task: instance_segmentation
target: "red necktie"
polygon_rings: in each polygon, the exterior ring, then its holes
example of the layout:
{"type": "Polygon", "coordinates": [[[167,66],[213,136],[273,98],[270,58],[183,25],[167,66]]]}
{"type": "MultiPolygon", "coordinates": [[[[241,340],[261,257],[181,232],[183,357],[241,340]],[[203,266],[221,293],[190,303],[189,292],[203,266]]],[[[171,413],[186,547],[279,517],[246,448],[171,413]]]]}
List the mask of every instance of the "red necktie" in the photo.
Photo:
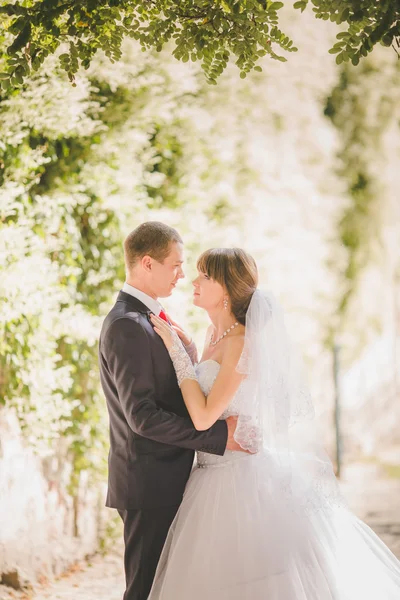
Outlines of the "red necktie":
{"type": "Polygon", "coordinates": [[[166,314],[163,310],[161,310],[158,316],[162,319],[168,323],[169,322],[166,314]]]}

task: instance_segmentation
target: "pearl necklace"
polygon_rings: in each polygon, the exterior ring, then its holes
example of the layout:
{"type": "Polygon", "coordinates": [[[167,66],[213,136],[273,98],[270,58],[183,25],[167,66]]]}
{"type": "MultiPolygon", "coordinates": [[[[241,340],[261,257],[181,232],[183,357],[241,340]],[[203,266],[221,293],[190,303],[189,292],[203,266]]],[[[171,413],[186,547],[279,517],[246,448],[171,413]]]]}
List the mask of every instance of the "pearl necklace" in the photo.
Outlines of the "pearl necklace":
{"type": "Polygon", "coordinates": [[[240,324],[237,322],[235,322],[234,325],[233,325],[229,328],[214,342],[213,340],[213,336],[214,334],[211,335],[210,344],[210,345],[214,346],[218,343],[232,330],[237,326],[240,324]]]}

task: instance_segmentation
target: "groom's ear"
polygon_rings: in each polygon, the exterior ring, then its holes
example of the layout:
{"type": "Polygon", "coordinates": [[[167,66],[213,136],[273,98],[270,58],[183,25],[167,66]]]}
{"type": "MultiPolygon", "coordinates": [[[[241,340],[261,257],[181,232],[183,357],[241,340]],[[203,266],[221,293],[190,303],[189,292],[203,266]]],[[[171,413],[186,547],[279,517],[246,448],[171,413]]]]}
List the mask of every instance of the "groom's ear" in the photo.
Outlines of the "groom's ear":
{"type": "Polygon", "coordinates": [[[152,259],[149,255],[145,255],[141,260],[142,267],[148,272],[150,272],[152,269],[152,259]]]}

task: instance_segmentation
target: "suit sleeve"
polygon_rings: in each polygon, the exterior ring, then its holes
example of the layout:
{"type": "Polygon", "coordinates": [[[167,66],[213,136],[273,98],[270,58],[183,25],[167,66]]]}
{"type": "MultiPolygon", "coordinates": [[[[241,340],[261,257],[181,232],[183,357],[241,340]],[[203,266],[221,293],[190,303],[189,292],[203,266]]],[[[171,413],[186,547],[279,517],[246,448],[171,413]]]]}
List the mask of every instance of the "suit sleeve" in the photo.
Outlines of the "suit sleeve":
{"type": "Polygon", "coordinates": [[[225,421],[219,421],[209,430],[202,432],[196,431],[190,418],[185,418],[164,410],[157,406],[155,396],[154,374],[149,339],[146,333],[140,324],[128,318],[120,318],[111,325],[103,341],[103,354],[115,383],[120,403],[126,419],[129,425],[134,432],[142,436],[159,442],[218,455],[223,455],[225,451],[227,442],[227,426],[225,421]]]}

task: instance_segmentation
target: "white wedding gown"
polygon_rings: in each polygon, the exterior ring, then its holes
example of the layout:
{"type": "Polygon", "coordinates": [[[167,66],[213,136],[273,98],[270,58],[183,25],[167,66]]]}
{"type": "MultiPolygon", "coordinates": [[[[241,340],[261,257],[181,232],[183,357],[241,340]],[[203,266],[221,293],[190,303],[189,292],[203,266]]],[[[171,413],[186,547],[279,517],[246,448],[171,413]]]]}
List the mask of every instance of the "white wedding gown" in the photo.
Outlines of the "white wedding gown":
{"type": "MultiPolygon", "coordinates": [[[[172,525],[160,560],[149,600],[400,600],[400,563],[373,531],[341,504],[325,509],[316,510],[317,494],[310,512],[296,497],[287,498],[279,483],[279,473],[275,462],[265,453],[254,455],[227,451],[223,457],[198,453],[197,464],[188,481],[182,504],[172,525]]],[[[205,395],[209,394],[220,368],[218,362],[207,360],[196,367],[199,383],[205,395]]],[[[241,413],[237,395],[221,418],[241,413]]]]}

